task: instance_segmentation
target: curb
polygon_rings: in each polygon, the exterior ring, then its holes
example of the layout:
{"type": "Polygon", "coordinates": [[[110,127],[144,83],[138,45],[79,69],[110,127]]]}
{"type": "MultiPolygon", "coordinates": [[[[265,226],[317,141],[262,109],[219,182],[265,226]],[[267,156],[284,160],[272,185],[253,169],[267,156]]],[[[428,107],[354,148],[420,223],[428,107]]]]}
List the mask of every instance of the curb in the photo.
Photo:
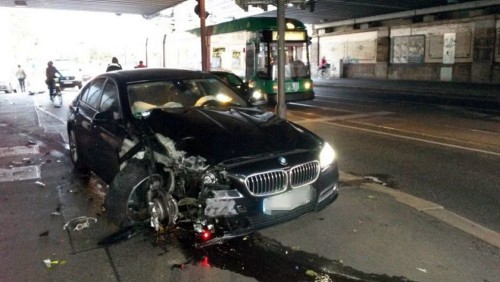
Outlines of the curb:
{"type": "MultiPolygon", "coordinates": [[[[447,210],[442,206],[434,203],[411,195],[400,191],[395,190],[379,184],[373,183],[362,183],[359,187],[363,189],[383,193],[391,196],[395,198],[395,200],[415,209],[420,212],[423,212],[441,221],[462,231],[495,247],[500,248],[500,233],[494,231],[474,222],[452,212],[447,210]]],[[[340,178],[345,181],[361,181],[365,179],[340,171],[340,178]]]]}
{"type": "Polygon", "coordinates": [[[440,91],[436,89],[421,89],[400,87],[400,88],[377,86],[353,85],[331,83],[325,82],[321,82],[313,81],[315,86],[329,87],[344,88],[352,88],[372,90],[379,91],[404,92],[412,94],[416,94],[428,96],[430,97],[436,95],[453,99],[470,99],[478,101],[495,102],[500,98],[495,96],[491,96],[464,94],[456,91],[451,93],[450,91],[440,91]]]}

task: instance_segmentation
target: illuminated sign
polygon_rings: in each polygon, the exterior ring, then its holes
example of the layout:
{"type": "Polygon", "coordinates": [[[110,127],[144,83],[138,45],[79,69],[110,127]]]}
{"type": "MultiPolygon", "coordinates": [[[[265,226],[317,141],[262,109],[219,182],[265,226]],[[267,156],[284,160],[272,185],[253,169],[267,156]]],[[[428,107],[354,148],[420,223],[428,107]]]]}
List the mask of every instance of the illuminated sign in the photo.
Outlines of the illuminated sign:
{"type": "MultiPolygon", "coordinates": [[[[306,39],[306,32],[304,31],[285,31],[285,41],[305,41],[306,39]]],[[[277,41],[278,39],[278,33],[277,31],[273,31],[272,34],[272,41],[277,41]]]]}

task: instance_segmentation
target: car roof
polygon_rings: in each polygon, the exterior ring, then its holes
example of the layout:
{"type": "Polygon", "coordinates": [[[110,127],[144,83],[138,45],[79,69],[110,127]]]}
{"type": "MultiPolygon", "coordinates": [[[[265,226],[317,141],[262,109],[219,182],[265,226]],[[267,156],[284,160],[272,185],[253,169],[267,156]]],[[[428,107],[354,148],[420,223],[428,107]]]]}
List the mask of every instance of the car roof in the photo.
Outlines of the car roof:
{"type": "Polygon", "coordinates": [[[120,81],[125,83],[129,82],[150,81],[155,81],[169,79],[187,79],[206,78],[215,77],[211,74],[206,72],[200,71],[196,71],[180,69],[156,68],[143,68],[139,69],[127,70],[122,70],[103,73],[97,77],[112,77],[120,81]]]}

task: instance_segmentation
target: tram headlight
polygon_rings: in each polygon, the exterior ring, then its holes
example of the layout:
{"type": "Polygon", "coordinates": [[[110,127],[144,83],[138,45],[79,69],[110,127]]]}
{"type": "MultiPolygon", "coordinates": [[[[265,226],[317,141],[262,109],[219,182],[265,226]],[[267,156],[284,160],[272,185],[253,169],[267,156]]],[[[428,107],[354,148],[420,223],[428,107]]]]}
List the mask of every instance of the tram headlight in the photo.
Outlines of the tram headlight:
{"type": "Polygon", "coordinates": [[[306,90],[308,90],[312,88],[312,83],[310,82],[305,82],[304,86],[306,90]]]}

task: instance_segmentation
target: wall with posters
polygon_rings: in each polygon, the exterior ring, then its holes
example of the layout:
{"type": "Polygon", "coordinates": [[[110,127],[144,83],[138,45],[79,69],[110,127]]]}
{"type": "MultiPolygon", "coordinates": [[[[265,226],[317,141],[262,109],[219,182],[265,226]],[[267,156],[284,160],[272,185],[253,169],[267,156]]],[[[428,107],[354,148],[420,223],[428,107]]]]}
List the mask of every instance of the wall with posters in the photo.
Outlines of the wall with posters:
{"type": "Polygon", "coordinates": [[[373,78],[382,79],[399,79],[468,82],[487,82],[500,83],[500,14],[486,14],[486,12],[471,11],[457,14],[456,18],[441,20],[439,16],[433,15],[426,18],[421,18],[419,23],[414,23],[414,19],[404,19],[360,25],[344,26],[337,28],[329,28],[316,29],[312,47],[318,49],[312,51],[318,58],[311,58],[318,61],[324,56],[331,65],[331,77],[373,78]]]}

